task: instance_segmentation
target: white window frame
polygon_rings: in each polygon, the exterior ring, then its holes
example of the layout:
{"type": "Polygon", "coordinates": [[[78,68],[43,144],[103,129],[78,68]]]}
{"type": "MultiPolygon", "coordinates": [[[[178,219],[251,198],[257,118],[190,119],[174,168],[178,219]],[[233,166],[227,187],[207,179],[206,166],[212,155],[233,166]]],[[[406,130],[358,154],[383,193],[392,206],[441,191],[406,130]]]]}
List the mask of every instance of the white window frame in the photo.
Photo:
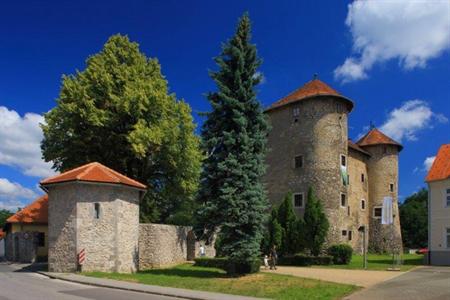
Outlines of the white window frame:
{"type": "Polygon", "coordinates": [[[366,210],[367,204],[366,200],[364,199],[365,198],[361,199],[360,205],[360,209],[364,211],[366,210]],[[364,202],[364,209],[362,203],[364,202]]]}
{"type": "Polygon", "coordinates": [[[294,165],[294,169],[302,169],[304,166],[305,161],[304,159],[304,155],[300,154],[294,156],[294,160],[293,165],[294,165]],[[302,166],[301,167],[297,167],[296,164],[296,159],[297,157],[301,157],[302,166]]]}
{"type": "Polygon", "coordinates": [[[304,193],[302,192],[297,192],[292,195],[292,199],[293,207],[297,209],[301,209],[305,207],[305,200],[304,193]],[[302,206],[296,206],[295,200],[295,196],[297,195],[302,195],[302,206]]]}
{"type": "Polygon", "coordinates": [[[381,219],[381,216],[375,216],[375,210],[378,208],[382,209],[382,206],[374,206],[373,209],[372,215],[374,219],[381,219]]]}
{"type": "Polygon", "coordinates": [[[450,193],[450,187],[444,189],[444,208],[450,208],[450,199],[449,201],[450,193]]]}
{"type": "Polygon", "coordinates": [[[295,119],[295,117],[299,117],[300,115],[300,109],[297,105],[297,107],[293,107],[292,111],[292,115],[295,119]]]}
{"type": "Polygon", "coordinates": [[[340,206],[343,208],[347,208],[348,204],[348,200],[347,195],[346,193],[342,193],[341,191],[340,196],[340,200],[339,198],[340,204],[340,206]],[[342,195],[346,196],[345,197],[345,204],[343,207],[342,202],[342,195]]]}

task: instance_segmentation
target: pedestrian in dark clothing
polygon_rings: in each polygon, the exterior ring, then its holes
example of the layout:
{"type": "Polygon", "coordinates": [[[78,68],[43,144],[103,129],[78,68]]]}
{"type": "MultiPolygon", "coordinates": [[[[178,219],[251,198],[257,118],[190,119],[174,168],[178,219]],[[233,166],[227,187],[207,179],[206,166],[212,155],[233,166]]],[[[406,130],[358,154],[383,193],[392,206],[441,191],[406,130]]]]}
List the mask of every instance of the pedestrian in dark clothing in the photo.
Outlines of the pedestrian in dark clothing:
{"type": "Polygon", "coordinates": [[[276,251],[276,247],[277,246],[273,245],[270,251],[270,263],[271,261],[270,268],[271,270],[274,269],[276,270],[278,268],[276,267],[278,256],[276,251]]]}

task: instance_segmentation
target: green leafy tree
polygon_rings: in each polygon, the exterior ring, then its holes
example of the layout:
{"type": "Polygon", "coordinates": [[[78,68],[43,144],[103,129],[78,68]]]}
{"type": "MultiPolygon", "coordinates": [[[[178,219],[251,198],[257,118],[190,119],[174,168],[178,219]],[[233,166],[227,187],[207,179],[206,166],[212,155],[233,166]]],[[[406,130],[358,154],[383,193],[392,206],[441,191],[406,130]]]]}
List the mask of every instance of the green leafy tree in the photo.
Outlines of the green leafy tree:
{"type": "Polygon", "coordinates": [[[6,220],[11,216],[14,214],[8,210],[4,209],[0,209],[0,230],[6,224],[6,220]]]}
{"type": "Polygon", "coordinates": [[[294,246],[293,249],[293,253],[296,253],[304,251],[306,242],[305,233],[305,223],[303,218],[297,218],[297,219],[294,225],[295,229],[295,232],[293,236],[293,242],[294,246]]]}
{"type": "Polygon", "coordinates": [[[274,245],[279,249],[281,248],[282,244],[283,233],[283,229],[281,225],[279,224],[278,219],[278,212],[276,208],[273,208],[268,228],[269,238],[269,244],[266,250],[267,253],[269,249],[269,248],[274,245]]]}
{"type": "Polygon", "coordinates": [[[405,247],[412,248],[421,248],[427,246],[428,234],[428,210],[427,206],[428,198],[428,192],[425,188],[406,198],[404,202],[399,207],[400,220],[402,232],[402,236],[405,247]]]}
{"type": "Polygon", "coordinates": [[[280,205],[278,209],[278,221],[283,229],[282,244],[280,251],[284,254],[292,254],[296,252],[296,248],[297,236],[296,226],[297,218],[294,212],[292,201],[292,193],[288,193],[285,197],[283,201],[280,205]]]}
{"type": "Polygon", "coordinates": [[[235,262],[251,262],[259,257],[264,225],[267,220],[267,201],[261,180],[265,170],[264,162],[266,149],[267,122],[260,104],[256,97],[255,87],[262,79],[257,70],[261,63],[255,45],[251,44],[251,28],[249,16],[245,14],[240,20],[235,35],[223,46],[222,53],[215,60],[220,69],[216,72],[211,72],[210,75],[219,89],[207,96],[213,110],[208,113],[202,129],[203,147],[208,155],[204,162],[199,198],[200,207],[197,228],[208,237],[220,227],[224,254],[235,262]]]}
{"type": "Polygon", "coordinates": [[[320,254],[328,232],[329,227],[329,223],[327,218],[324,212],[322,204],[320,200],[315,196],[311,187],[310,187],[308,191],[307,203],[306,204],[304,216],[305,236],[305,243],[308,249],[310,249],[311,253],[316,256],[320,254]]]}
{"type": "Polygon", "coordinates": [[[85,69],[73,75],[63,76],[63,81],[56,107],[45,115],[45,121],[42,125],[44,136],[41,146],[45,161],[53,161],[53,168],[59,171],[64,171],[92,161],[97,161],[148,185],[148,193],[141,203],[141,220],[145,222],[154,221],[165,222],[187,208],[191,210],[183,218],[192,220],[193,198],[197,189],[202,157],[198,138],[194,133],[195,127],[189,106],[182,100],[177,100],[175,94],[169,94],[167,82],[161,72],[161,67],[156,59],[148,58],[140,52],[138,44],[121,35],[113,35],[106,43],[101,51],[87,59],[85,69]]]}

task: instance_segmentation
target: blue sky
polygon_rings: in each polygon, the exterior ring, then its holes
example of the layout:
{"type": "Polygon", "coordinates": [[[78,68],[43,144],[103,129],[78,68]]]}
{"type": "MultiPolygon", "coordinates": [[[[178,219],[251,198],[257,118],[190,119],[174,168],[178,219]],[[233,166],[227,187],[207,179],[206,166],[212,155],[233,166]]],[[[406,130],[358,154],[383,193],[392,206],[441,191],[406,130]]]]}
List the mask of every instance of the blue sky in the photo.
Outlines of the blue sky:
{"type": "MultiPolygon", "coordinates": [[[[253,23],[253,39],[264,62],[261,68],[265,81],[259,88],[259,98],[265,107],[311,79],[314,73],[319,73],[319,78],[355,102],[355,108],[349,116],[349,136],[355,140],[365,130],[371,121],[400,141],[405,147],[400,156],[400,196],[406,196],[424,186],[425,160],[431,161],[439,146],[450,141],[450,3],[439,0],[426,2],[388,1],[227,1],[226,5],[217,1],[26,1],[11,1],[3,4],[0,14],[0,207],[13,208],[30,202],[40,192],[37,186],[39,180],[50,173],[47,165],[40,160],[38,143],[41,136],[38,126],[42,114],[54,107],[61,83],[61,75],[84,69],[86,57],[99,51],[109,36],[116,33],[128,34],[130,39],[139,43],[142,51],[148,56],[158,58],[172,91],[189,103],[195,112],[208,110],[205,93],[215,88],[207,70],[216,69],[212,58],[220,53],[220,44],[233,34],[237,19],[244,11],[248,11],[253,23]]],[[[200,125],[201,119],[196,115],[196,120],[200,125]]]]}

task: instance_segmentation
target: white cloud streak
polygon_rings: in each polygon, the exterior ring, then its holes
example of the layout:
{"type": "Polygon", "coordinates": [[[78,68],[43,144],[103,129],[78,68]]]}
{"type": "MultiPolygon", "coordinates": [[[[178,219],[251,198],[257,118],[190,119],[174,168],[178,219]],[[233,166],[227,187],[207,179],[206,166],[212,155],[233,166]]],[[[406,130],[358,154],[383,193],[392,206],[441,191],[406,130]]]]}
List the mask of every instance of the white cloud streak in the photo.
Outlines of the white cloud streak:
{"type": "Polygon", "coordinates": [[[357,0],[348,5],[348,14],[345,22],[351,32],[353,40],[353,55],[347,58],[342,65],[338,66],[334,71],[335,79],[344,83],[368,78],[368,73],[374,65],[393,59],[397,59],[400,66],[406,70],[426,67],[428,60],[437,57],[450,48],[450,1],[446,0],[420,1],[403,0],[377,1],[357,0]]]}
{"type": "Polygon", "coordinates": [[[422,100],[411,100],[404,103],[401,107],[393,109],[389,114],[387,119],[384,124],[380,128],[380,130],[396,141],[400,142],[404,139],[411,141],[417,140],[417,133],[424,129],[432,127],[433,123],[437,122],[440,123],[447,123],[448,119],[443,115],[434,113],[427,102],[422,100]]]}
{"type": "Polygon", "coordinates": [[[21,117],[15,110],[10,110],[4,106],[0,106],[0,164],[18,168],[25,175],[37,177],[48,177],[55,173],[51,168],[51,164],[44,161],[41,154],[40,143],[43,137],[43,133],[38,123],[44,122],[43,116],[33,113],[28,113],[21,117]]]}
{"type": "Polygon", "coordinates": [[[38,194],[34,191],[28,188],[24,187],[18,183],[12,182],[5,178],[0,178],[0,209],[6,209],[15,212],[18,207],[25,207],[24,201],[27,202],[36,198],[37,198],[38,194]]]}
{"type": "Polygon", "coordinates": [[[424,168],[425,171],[429,171],[436,157],[437,156],[431,156],[433,157],[428,157],[424,160],[423,164],[424,168]]]}

